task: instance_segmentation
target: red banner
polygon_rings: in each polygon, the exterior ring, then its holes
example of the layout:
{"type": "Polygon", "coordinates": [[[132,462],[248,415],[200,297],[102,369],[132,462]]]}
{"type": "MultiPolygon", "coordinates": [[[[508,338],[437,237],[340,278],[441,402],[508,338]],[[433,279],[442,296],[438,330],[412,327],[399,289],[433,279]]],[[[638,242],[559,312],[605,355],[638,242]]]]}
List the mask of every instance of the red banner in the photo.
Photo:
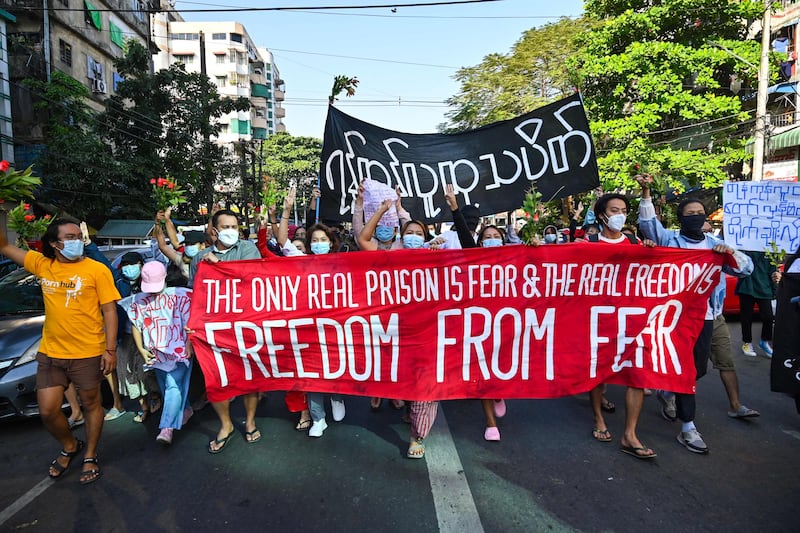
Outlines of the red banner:
{"type": "Polygon", "coordinates": [[[209,399],[216,401],[254,391],[299,390],[418,400],[438,400],[462,398],[551,398],[584,392],[603,382],[692,393],[695,379],[692,349],[703,323],[709,298],[718,281],[725,256],[708,251],[587,244],[571,244],[443,251],[417,250],[348,253],[200,265],[194,284],[190,326],[196,332],[191,338],[205,377],[209,399]]]}

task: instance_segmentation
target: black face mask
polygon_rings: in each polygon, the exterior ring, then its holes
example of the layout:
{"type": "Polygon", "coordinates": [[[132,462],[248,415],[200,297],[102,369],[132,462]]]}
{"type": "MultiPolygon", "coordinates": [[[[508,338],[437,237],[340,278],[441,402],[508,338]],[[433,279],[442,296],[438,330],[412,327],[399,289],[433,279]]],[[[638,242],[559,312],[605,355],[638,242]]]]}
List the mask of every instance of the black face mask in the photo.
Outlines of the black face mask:
{"type": "Polygon", "coordinates": [[[679,221],[681,225],[680,233],[690,239],[700,241],[704,239],[704,233],[702,232],[702,228],[705,222],[705,214],[697,214],[695,215],[679,216],[679,221]]]}

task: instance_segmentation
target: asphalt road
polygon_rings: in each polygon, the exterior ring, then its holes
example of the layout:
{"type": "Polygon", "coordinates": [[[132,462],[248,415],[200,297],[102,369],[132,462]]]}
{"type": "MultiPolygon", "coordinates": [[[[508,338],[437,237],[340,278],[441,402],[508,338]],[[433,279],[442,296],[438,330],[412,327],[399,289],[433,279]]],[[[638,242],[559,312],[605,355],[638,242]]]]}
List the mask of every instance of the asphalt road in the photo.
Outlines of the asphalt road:
{"type": "MultiPolygon", "coordinates": [[[[346,420],[330,426],[321,440],[294,431],[295,417],[285,411],[281,393],[270,394],[259,406],[257,422],[264,438],[251,445],[238,435],[221,455],[208,455],[206,445],[218,427],[211,408],[198,412],[167,449],[156,442],[157,420],[154,416],[143,425],[132,422],[132,413],[105,425],[100,451],[103,478],[89,486],[79,486],[77,464],[56,483],[47,478],[47,466],[59,450],[37,419],[0,425],[0,531],[154,532],[159,531],[339,531],[418,532],[659,531],[800,532],[797,502],[800,491],[800,418],[789,398],[769,391],[769,360],[745,358],[739,351],[739,323],[731,323],[743,403],[762,412],[761,418],[743,421],[727,418],[727,400],[716,370],[699,381],[697,424],[711,450],[707,456],[692,454],[675,441],[680,425],[663,420],[655,397],[647,398],[640,423],[639,437],[659,454],[649,463],[620,453],[618,441],[623,422],[623,408],[606,418],[615,441],[602,444],[591,439],[592,420],[587,395],[544,401],[508,401],[508,414],[500,422],[503,442],[484,442],[482,412],[477,401],[444,401],[423,461],[406,459],[408,427],[386,403],[381,412],[371,413],[366,398],[348,398],[346,420]]],[[[608,397],[621,407],[624,388],[611,386],[608,397]]],[[[233,403],[234,418],[243,419],[241,402],[233,403]]]]}

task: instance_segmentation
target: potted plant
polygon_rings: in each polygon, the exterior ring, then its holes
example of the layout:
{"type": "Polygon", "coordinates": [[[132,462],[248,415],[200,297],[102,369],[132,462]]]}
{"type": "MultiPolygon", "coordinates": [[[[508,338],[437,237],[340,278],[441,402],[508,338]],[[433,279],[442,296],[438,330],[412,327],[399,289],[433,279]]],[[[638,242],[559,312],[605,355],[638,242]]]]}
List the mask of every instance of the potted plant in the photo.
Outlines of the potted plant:
{"type": "Polygon", "coordinates": [[[8,213],[8,227],[17,234],[17,246],[26,249],[35,249],[40,251],[40,241],[37,239],[42,236],[51,222],[51,216],[37,217],[32,213],[30,204],[25,203],[21,203],[8,213]]]}

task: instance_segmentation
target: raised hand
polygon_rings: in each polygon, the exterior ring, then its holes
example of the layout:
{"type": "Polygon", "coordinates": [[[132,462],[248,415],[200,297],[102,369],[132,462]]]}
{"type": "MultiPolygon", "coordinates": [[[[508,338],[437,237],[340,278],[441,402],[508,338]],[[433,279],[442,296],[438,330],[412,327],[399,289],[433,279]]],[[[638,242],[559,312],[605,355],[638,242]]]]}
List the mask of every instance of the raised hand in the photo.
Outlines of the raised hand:
{"type": "Polygon", "coordinates": [[[451,184],[445,184],[445,199],[452,212],[458,209],[458,202],[454,190],[454,186],[451,184]]]}

